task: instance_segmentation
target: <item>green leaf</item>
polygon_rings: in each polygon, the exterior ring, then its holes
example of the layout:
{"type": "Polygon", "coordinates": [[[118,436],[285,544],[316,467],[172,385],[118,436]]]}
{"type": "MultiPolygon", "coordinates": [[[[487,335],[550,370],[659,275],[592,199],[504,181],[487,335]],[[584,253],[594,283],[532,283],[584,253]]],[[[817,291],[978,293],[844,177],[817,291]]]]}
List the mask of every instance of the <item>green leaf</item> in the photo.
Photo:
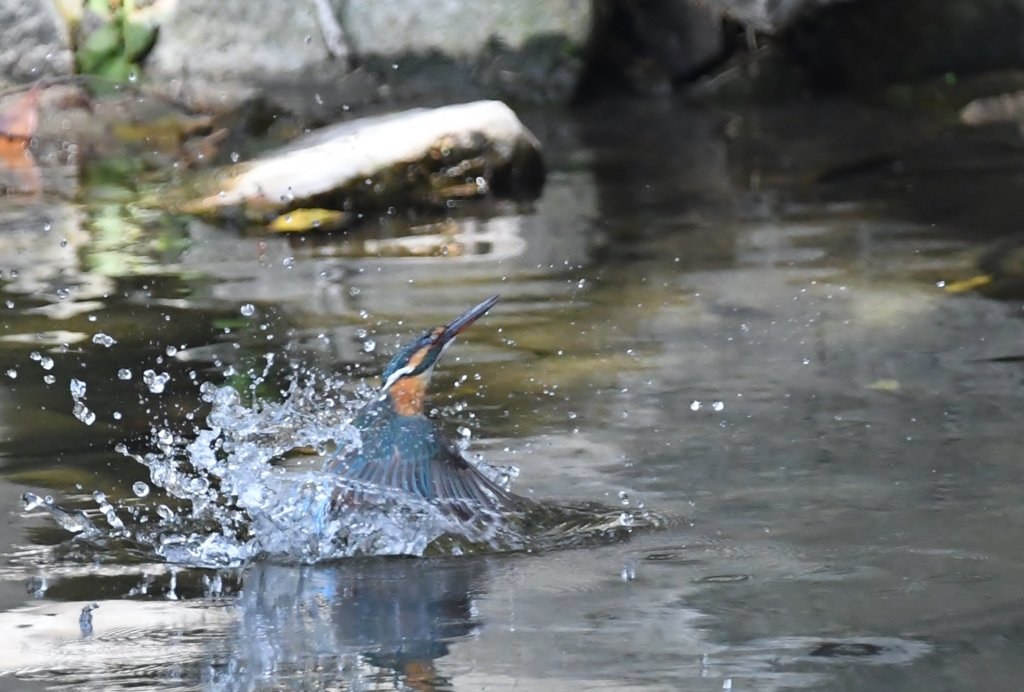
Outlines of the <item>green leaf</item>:
{"type": "Polygon", "coordinates": [[[88,9],[100,17],[106,19],[110,18],[112,15],[110,5],[110,0],[87,0],[86,5],[88,9]]]}
{"type": "Polygon", "coordinates": [[[94,73],[98,76],[117,82],[127,82],[132,74],[136,69],[134,65],[125,59],[124,55],[116,55],[100,65],[94,73]]]}
{"type": "Polygon", "coordinates": [[[82,52],[98,55],[105,56],[113,54],[119,51],[121,46],[121,34],[119,26],[115,23],[111,22],[100,27],[89,36],[82,48],[82,52]]]}
{"type": "Polygon", "coordinates": [[[78,62],[80,71],[84,73],[96,73],[102,64],[121,50],[121,34],[119,28],[113,22],[102,26],[92,33],[78,52],[78,62]]]}
{"type": "Polygon", "coordinates": [[[138,62],[145,56],[155,43],[157,32],[156,27],[147,24],[135,23],[126,21],[123,26],[124,50],[125,57],[131,62],[138,62]]]}

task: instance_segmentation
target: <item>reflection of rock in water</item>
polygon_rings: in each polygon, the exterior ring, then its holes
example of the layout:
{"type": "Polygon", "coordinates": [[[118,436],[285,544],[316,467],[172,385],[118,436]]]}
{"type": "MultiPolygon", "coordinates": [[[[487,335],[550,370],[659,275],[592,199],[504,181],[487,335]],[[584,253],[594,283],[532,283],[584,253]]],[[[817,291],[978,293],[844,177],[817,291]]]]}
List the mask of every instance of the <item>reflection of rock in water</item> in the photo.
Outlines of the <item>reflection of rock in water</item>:
{"type": "Polygon", "coordinates": [[[264,678],[297,680],[304,690],[318,689],[341,680],[353,685],[395,676],[409,686],[430,689],[439,682],[432,662],[448,653],[448,642],[472,634],[480,624],[473,607],[471,595],[480,592],[487,562],[473,559],[372,559],[347,561],[331,567],[293,567],[263,564],[254,566],[244,577],[243,592],[238,602],[239,625],[227,665],[212,687],[218,690],[256,690],[264,678]]]}

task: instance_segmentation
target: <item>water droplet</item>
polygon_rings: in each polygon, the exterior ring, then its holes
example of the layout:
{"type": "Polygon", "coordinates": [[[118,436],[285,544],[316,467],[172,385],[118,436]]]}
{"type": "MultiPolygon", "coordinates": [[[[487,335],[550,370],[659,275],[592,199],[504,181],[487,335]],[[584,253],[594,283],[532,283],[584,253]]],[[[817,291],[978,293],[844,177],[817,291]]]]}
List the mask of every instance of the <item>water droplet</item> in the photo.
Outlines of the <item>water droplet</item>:
{"type": "Polygon", "coordinates": [[[70,297],[70,291],[64,288],[56,290],[56,294],[59,300],[64,300],[70,297]]]}
{"type": "Polygon", "coordinates": [[[243,316],[250,317],[255,313],[255,307],[252,303],[247,303],[240,306],[240,311],[243,316]]]}
{"type": "Polygon", "coordinates": [[[367,340],[363,342],[362,349],[363,347],[364,352],[370,353],[374,351],[376,347],[375,341],[371,339],[367,339],[367,340]]]}
{"type": "Polygon", "coordinates": [[[165,351],[168,357],[173,357],[177,354],[178,350],[174,345],[168,345],[165,351]]]}
{"type": "Polygon", "coordinates": [[[282,262],[283,266],[287,268],[292,268],[295,262],[294,257],[289,256],[284,258],[282,262]]]}
{"type": "Polygon", "coordinates": [[[119,411],[114,411],[112,415],[115,420],[120,420],[122,419],[122,415],[119,411]]]}
{"type": "Polygon", "coordinates": [[[30,353],[30,359],[34,361],[40,361],[42,357],[40,353],[34,351],[30,353]]]}
{"type": "Polygon", "coordinates": [[[230,157],[230,159],[232,163],[236,163],[240,160],[240,156],[238,152],[231,152],[230,157]]]}
{"type": "Polygon", "coordinates": [[[39,362],[40,366],[45,370],[50,371],[54,366],[54,362],[52,358],[46,357],[42,357],[39,362]]]}
{"type": "Polygon", "coordinates": [[[805,357],[805,358],[802,359],[802,364],[805,365],[809,365],[811,361],[810,360],[810,359],[805,357]]]}
{"type": "Polygon", "coordinates": [[[96,334],[92,338],[92,343],[96,344],[101,345],[108,348],[117,342],[115,339],[101,332],[96,334]]]}
{"type": "Polygon", "coordinates": [[[11,368],[13,369],[8,369],[6,372],[7,376],[12,379],[16,379],[18,374],[16,369],[11,368]]]}
{"type": "Polygon", "coordinates": [[[632,514],[628,512],[622,512],[619,517],[619,522],[621,526],[628,527],[632,526],[634,522],[634,519],[632,514]]]}
{"type": "Polygon", "coordinates": [[[106,501],[106,497],[105,493],[99,490],[95,490],[92,495],[93,499],[96,503],[101,504],[106,501]]]}
{"type": "Polygon", "coordinates": [[[628,506],[630,502],[628,494],[624,491],[619,491],[618,497],[622,505],[628,506]]]}
{"type": "Polygon", "coordinates": [[[126,381],[132,379],[132,372],[126,368],[122,368],[118,370],[117,376],[121,380],[126,381]]]}
{"type": "Polygon", "coordinates": [[[51,374],[46,374],[43,379],[46,384],[50,385],[54,384],[56,380],[55,376],[51,374]]]}
{"type": "Polygon", "coordinates": [[[165,504],[160,504],[157,508],[157,512],[159,516],[163,519],[167,521],[172,521],[175,516],[174,512],[165,504]]]}
{"type": "Polygon", "coordinates": [[[66,238],[65,239],[61,239],[60,243],[60,247],[63,248],[67,246],[68,242],[66,238]]]}
{"type": "Polygon", "coordinates": [[[631,558],[624,563],[621,573],[622,580],[627,582],[635,580],[636,576],[636,562],[631,558]]]}
{"type": "Polygon", "coordinates": [[[691,402],[690,407],[691,411],[699,411],[702,405],[700,401],[696,400],[695,400],[691,402]]]}
{"type": "Polygon", "coordinates": [[[74,399],[80,399],[84,397],[88,386],[83,381],[76,379],[72,379],[69,386],[71,394],[74,399]]]}
{"type": "Polygon", "coordinates": [[[157,373],[151,369],[146,369],[143,374],[143,380],[151,393],[159,394],[164,392],[166,383],[171,379],[169,373],[157,373]]]}
{"type": "Polygon", "coordinates": [[[721,401],[715,401],[712,405],[713,410],[717,412],[724,410],[724,403],[721,401]]]}
{"type": "Polygon", "coordinates": [[[79,420],[87,425],[91,426],[96,421],[96,414],[86,407],[85,404],[80,401],[76,401],[73,408],[73,415],[79,420]]]}
{"type": "Polygon", "coordinates": [[[149,485],[142,481],[138,481],[133,484],[132,489],[136,496],[142,498],[146,497],[149,493],[150,489],[149,485]]]}

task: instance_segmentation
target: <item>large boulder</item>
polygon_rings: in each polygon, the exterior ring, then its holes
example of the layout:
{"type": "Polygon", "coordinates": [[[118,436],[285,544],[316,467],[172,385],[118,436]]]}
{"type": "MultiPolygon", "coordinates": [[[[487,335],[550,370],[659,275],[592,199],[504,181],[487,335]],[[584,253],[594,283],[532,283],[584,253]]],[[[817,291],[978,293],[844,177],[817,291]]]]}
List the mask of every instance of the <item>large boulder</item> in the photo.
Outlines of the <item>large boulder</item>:
{"type": "Polygon", "coordinates": [[[590,35],[591,0],[536,0],[527,3],[492,0],[428,3],[415,0],[303,0],[287,3],[272,0],[167,0],[160,19],[160,35],[145,70],[157,82],[173,82],[174,91],[205,108],[228,108],[249,97],[262,93],[292,111],[326,117],[344,107],[382,98],[449,100],[494,96],[533,101],[562,101],[572,95],[582,64],[583,48],[590,35]]]}
{"type": "Polygon", "coordinates": [[[510,2],[506,0],[480,0],[428,3],[416,0],[335,0],[353,52],[365,67],[380,78],[390,89],[418,99],[437,91],[472,97],[499,97],[516,101],[547,102],[566,100],[573,94],[582,66],[582,55],[592,29],[592,0],[533,0],[529,2],[510,2]]]}
{"type": "Polygon", "coordinates": [[[324,23],[315,1],[280,2],[276,0],[167,0],[156,17],[160,27],[157,43],[145,63],[146,74],[156,83],[165,85],[175,97],[207,110],[228,110],[251,98],[268,94],[279,104],[298,111],[345,98],[344,79],[350,68],[344,51],[333,50],[329,40],[332,17],[324,23]]]}

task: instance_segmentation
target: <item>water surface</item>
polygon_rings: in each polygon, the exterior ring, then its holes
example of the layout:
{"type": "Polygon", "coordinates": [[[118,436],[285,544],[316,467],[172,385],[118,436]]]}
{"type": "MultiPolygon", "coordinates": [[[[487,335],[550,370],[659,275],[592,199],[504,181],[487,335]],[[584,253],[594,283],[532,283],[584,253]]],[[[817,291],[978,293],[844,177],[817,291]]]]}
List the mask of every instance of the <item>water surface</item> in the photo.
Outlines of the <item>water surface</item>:
{"type": "Polygon", "coordinates": [[[528,114],[553,170],[537,203],[498,203],[417,233],[456,239],[460,251],[431,257],[377,248],[369,258],[354,250],[352,237],[401,244],[411,224],[391,218],[349,237],[267,238],[181,219],[162,228],[163,243],[104,235],[97,206],[4,204],[0,244],[0,453],[2,461],[0,628],[9,644],[0,658],[6,689],[189,690],[339,689],[900,690],[1017,689],[1020,676],[1022,497],[1022,301],[946,292],[938,284],[970,277],[988,244],[1016,228],[1022,146],[1015,131],[963,131],[851,104],[813,104],[728,114],[659,103],[602,105],[568,115],[528,114]],[[449,350],[434,380],[431,406],[454,435],[463,427],[487,463],[519,467],[516,491],[538,498],[657,510],[667,526],[575,550],[432,558],[365,558],[313,565],[262,562],[220,571],[170,565],[143,555],[81,547],[43,516],[23,514],[19,498],[27,490],[98,515],[94,491],[103,491],[121,514],[169,500],[157,488],[137,499],[132,484],[151,481],[147,468],[113,450],[121,442],[138,454],[155,449],[159,429],[190,440],[208,412],[198,385],[233,383],[246,403],[280,399],[291,370],[337,378],[336,408],[414,332],[446,321],[493,292],[504,300],[449,350]],[[84,382],[91,426],[73,415],[72,378],[84,382]]]}

